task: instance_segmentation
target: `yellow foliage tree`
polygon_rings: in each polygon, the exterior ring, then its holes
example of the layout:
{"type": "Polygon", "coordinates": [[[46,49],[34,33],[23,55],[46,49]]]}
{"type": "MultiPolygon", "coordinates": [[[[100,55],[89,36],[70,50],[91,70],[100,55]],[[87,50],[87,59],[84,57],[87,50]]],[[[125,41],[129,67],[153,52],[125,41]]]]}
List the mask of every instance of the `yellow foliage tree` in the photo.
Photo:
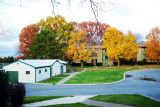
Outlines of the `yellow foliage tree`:
{"type": "Polygon", "coordinates": [[[81,64],[81,67],[83,67],[84,60],[85,61],[89,60],[89,59],[92,53],[93,49],[91,49],[87,48],[86,39],[86,33],[83,31],[75,31],[77,32],[72,32],[71,35],[71,39],[69,40],[69,44],[67,48],[66,54],[68,58],[76,60],[80,60],[81,64]]]}
{"type": "Polygon", "coordinates": [[[146,36],[146,40],[145,45],[147,47],[146,50],[146,55],[148,59],[157,60],[157,64],[159,65],[160,55],[160,31],[158,27],[154,27],[156,28],[153,28],[151,32],[146,36]]]}
{"type": "Polygon", "coordinates": [[[128,35],[125,35],[121,32],[115,28],[109,27],[111,28],[106,29],[106,32],[103,37],[104,41],[104,46],[106,49],[108,56],[112,58],[117,61],[118,61],[118,67],[120,64],[120,59],[125,59],[130,60],[128,59],[134,58],[134,55],[137,54],[138,50],[138,44],[137,44],[134,42],[136,38],[136,36],[134,36],[129,30],[128,35]]]}

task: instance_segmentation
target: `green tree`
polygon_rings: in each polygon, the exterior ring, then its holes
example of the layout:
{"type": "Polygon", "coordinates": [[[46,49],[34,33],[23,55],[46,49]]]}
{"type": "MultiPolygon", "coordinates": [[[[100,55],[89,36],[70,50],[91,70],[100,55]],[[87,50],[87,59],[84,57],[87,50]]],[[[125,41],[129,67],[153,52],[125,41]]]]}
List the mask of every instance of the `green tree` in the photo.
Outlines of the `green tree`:
{"type": "Polygon", "coordinates": [[[59,44],[59,42],[56,36],[55,32],[51,32],[50,30],[41,30],[40,33],[37,33],[37,37],[34,38],[33,46],[30,47],[30,51],[31,55],[27,56],[30,57],[35,58],[46,59],[59,58],[61,54],[60,55],[60,50],[61,48],[59,44]]]}
{"type": "Polygon", "coordinates": [[[55,35],[58,40],[60,45],[61,45],[61,49],[60,47],[61,51],[60,53],[61,55],[59,56],[63,56],[65,53],[66,47],[67,49],[68,42],[71,37],[70,35],[74,28],[73,24],[71,23],[73,22],[67,22],[64,17],[58,15],[54,17],[49,16],[45,19],[47,20],[42,19],[37,23],[39,24],[37,24],[40,30],[51,30],[49,31],[54,32],[55,35]]]}

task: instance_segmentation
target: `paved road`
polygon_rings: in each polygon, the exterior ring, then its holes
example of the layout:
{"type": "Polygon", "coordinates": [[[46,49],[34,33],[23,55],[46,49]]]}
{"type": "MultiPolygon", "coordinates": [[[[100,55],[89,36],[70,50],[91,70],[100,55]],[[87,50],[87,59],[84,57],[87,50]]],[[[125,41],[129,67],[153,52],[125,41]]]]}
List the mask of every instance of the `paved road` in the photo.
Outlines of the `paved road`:
{"type": "Polygon", "coordinates": [[[160,101],[160,69],[156,69],[158,70],[140,70],[127,72],[126,74],[132,75],[132,77],[129,77],[125,80],[121,82],[112,84],[96,85],[45,85],[29,84],[25,84],[26,86],[26,96],[41,96],[52,95],[56,96],[63,95],[94,95],[113,94],[139,94],[154,98],[155,99],[160,101]],[[145,77],[149,77],[154,79],[158,81],[157,82],[151,81],[140,80],[137,78],[142,78],[145,77]]]}

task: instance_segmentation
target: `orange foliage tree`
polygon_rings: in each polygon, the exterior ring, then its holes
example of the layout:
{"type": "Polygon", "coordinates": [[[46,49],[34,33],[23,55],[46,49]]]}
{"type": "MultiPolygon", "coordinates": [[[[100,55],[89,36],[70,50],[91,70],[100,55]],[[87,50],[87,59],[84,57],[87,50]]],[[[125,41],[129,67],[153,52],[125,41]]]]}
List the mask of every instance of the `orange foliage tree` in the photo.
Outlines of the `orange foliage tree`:
{"type": "Polygon", "coordinates": [[[39,29],[37,28],[35,24],[32,24],[28,26],[23,28],[21,31],[20,35],[19,36],[19,43],[20,41],[19,50],[20,56],[16,59],[18,59],[27,58],[25,57],[29,54],[29,50],[32,45],[33,40],[34,42],[34,38],[36,35],[37,32],[38,34],[39,29]]]}
{"type": "Polygon", "coordinates": [[[80,23],[74,22],[73,23],[76,29],[85,31],[87,33],[86,37],[87,35],[87,44],[94,45],[103,45],[103,38],[102,38],[105,33],[106,29],[109,27],[111,27],[107,24],[98,22],[94,22],[88,21],[90,22],[84,22],[80,23]]]}
{"type": "Polygon", "coordinates": [[[106,49],[107,53],[109,57],[115,59],[113,60],[118,61],[118,66],[120,66],[120,59],[124,59],[129,60],[132,58],[134,58],[134,55],[136,55],[138,51],[138,44],[135,43],[136,36],[134,36],[131,32],[130,30],[127,35],[124,34],[120,31],[115,28],[109,27],[111,28],[106,29],[106,32],[103,37],[104,39],[103,44],[104,42],[104,46],[106,49]]]}
{"type": "Polygon", "coordinates": [[[145,46],[147,47],[146,52],[147,59],[156,60],[157,60],[157,64],[159,65],[160,55],[160,31],[158,27],[156,27],[152,29],[150,33],[146,36],[145,46]]]}

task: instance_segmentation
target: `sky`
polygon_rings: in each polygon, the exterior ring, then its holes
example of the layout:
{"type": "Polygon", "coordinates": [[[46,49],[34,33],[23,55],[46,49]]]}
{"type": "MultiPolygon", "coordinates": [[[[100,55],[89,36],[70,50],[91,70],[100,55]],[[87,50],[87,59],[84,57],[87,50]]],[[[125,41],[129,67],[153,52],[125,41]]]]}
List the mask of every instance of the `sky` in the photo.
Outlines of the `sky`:
{"type": "MultiPolygon", "coordinates": [[[[3,27],[0,27],[0,34],[2,33],[5,35],[0,35],[0,57],[14,56],[16,57],[17,56],[19,41],[19,35],[21,31],[22,28],[31,24],[37,23],[40,19],[44,18],[44,20],[47,16],[62,15],[68,21],[75,21],[79,22],[88,21],[95,21],[95,19],[88,0],[84,3],[80,3],[80,0],[73,0],[69,3],[65,0],[57,0],[55,1],[60,1],[54,8],[54,14],[53,12],[53,8],[51,3],[50,0],[21,0],[21,4],[19,0],[0,0],[0,25],[3,27]]],[[[160,7],[160,0],[105,0],[103,1],[107,1],[107,3],[104,8],[107,12],[102,12],[104,11],[99,12],[99,21],[103,23],[109,24],[109,25],[118,29],[125,33],[127,33],[129,30],[133,32],[133,34],[137,35],[141,35],[144,39],[145,37],[150,31],[153,27],[160,26],[160,17],[159,13],[160,7]],[[114,5],[109,4],[111,1],[114,5]]]]}

